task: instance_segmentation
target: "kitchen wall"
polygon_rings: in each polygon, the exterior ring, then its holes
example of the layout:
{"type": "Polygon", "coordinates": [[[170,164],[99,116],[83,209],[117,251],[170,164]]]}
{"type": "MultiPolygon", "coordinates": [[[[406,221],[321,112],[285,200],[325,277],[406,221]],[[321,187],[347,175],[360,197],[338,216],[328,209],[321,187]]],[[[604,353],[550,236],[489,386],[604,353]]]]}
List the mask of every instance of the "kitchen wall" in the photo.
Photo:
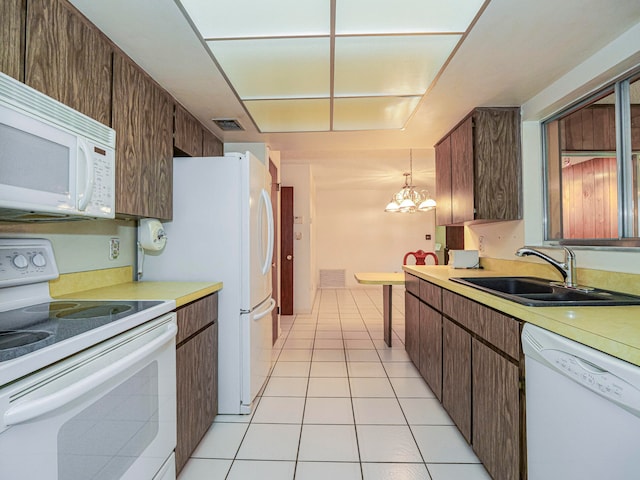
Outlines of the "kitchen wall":
{"type": "Polygon", "coordinates": [[[82,220],[78,221],[33,224],[25,223],[0,223],[0,237],[36,237],[49,239],[52,243],[58,267],[60,274],[135,265],[136,246],[136,225],[135,221],[117,220],[82,220]],[[119,239],[120,251],[118,258],[113,260],[109,260],[110,242],[111,237],[119,239]]]}
{"type": "Polygon", "coordinates": [[[307,313],[311,311],[317,290],[317,257],[316,234],[318,230],[315,225],[316,197],[315,185],[313,179],[311,165],[282,164],[280,173],[282,186],[294,186],[294,234],[300,238],[294,240],[294,313],[307,313]]]}
{"type": "MultiPolygon", "coordinates": [[[[388,189],[355,190],[317,189],[317,215],[316,220],[318,235],[318,269],[345,269],[345,287],[359,287],[353,275],[357,272],[382,272],[401,271],[403,257],[407,252],[419,250],[434,251],[435,241],[435,211],[411,214],[398,214],[384,212],[384,208],[389,201],[390,193],[388,189]],[[430,240],[425,240],[426,233],[432,236],[430,240]]],[[[414,263],[413,256],[408,263],[414,263]]]]}
{"type": "MultiPolygon", "coordinates": [[[[523,177],[524,221],[477,225],[465,227],[465,248],[478,248],[479,238],[484,235],[485,256],[514,260],[514,248],[523,245],[543,245],[544,231],[542,142],[540,121],[548,117],[640,64],[640,27],[639,23],[525,103],[522,107],[522,135],[523,177]]],[[[640,250],[617,251],[588,248],[576,248],[577,263],[579,267],[592,269],[631,273],[640,273],[640,250]]]]}

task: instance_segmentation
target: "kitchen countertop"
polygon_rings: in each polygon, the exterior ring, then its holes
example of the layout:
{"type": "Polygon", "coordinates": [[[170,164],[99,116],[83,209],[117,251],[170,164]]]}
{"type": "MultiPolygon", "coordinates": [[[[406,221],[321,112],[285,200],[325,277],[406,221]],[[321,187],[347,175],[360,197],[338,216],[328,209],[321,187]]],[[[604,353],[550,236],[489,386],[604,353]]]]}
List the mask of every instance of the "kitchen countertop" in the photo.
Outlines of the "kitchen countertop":
{"type": "MultiPolygon", "coordinates": [[[[528,307],[449,280],[453,277],[503,276],[506,272],[500,271],[465,269],[454,269],[448,266],[403,266],[404,271],[437,285],[522,320],[536,325],[636,365],[640,366],[640,306],[588,307],[528,307]]],[[[515,276],[520,274],[511,272],[515,276]]]]}
{"type": "Polygon", "coordinates": [[[179,307],[221,290],[223,286],[222,282],[168,282],[144,281],[136,282],[132,281],[133,271],[131,266],[63,274],[57,279],[49,282],[50,293],[53,298],[62,299],[91,300],[174,300],[179,307]]]}
{"type": "Polygon", "coordinates": [[[62,295],[55,298],[63,298],[81,300],[87,299],[108,300],[175,300],[176,308],[218,291],[222,288],[222,283],[198,282],[145,282],[129,282],[62,295]]]}

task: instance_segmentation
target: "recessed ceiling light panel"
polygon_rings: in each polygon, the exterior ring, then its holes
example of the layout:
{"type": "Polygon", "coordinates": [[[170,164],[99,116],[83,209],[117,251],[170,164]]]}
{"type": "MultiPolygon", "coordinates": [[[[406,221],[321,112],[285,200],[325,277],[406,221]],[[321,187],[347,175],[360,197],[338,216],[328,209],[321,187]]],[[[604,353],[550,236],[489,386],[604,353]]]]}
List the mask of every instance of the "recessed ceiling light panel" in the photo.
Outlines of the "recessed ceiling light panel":
{"type": "Polygon", "coordinates": [[[276,100],[246,101],[245,105],[261,131],[265,133],[282,132],[311,132],[328,131],[330,127],[330,99],[312,99],[310,100],[276,100]]]}
{"type": "Polygon", "coordinates": [[[370,130],[401,129],[417,106],[421,97],[417,96],[410,97],[382,97],[360,98],[335,98],[334,103],[334,120],[333,129],[342,131],[351,130],[370,130]]]}
{"type": "Polygon", "coordinates": [[[426,33],[465,32],[483,4],[485,0],[336,0],[336,35],[354,34],[426,33]]]}
{"type": "Polygon", "coordinates": [[[330,31],[330,2],[326,0],[232,0],[222,2],[207,0],[179,0],[204,39],[269,37],[323,35],[328,35],[330,31]]]}
{"type": "Polygon", "coordinates": [[[337,37],[335,45],[335,96],[402,95],[423,95],[453,50],[460,39],[460,35],[447,35],[348,37],[337,37]]]}
{"type": "Polygon", "coordinates": [[[231,40],[206,42],[241,99],[309,98],[330,97],[330,44],[329,37],[321,38],[231,40]]]}

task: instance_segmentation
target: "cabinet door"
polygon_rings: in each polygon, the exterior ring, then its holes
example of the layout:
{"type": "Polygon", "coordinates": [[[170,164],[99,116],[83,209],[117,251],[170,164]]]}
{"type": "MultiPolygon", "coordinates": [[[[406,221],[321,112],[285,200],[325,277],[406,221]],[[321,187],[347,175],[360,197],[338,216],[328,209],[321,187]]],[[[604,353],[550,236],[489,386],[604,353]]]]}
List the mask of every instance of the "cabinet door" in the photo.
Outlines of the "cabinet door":
{"type": "Polygon", "coordinates": [[[430,387],[438,399],[442,401],[442,317],[440,313],[421,301],[420,306],[420,321],[419,334],[420,340],[419,344],[420,352],[419,356],[420,360],[419,370],[422,376],[430,387]]]}
{"type": "Polygon", "coordinates": [[[473,155],[473,117],[469,117],[451,133],[451,183],[452,223],[454,224],[474,220],[474,178],[473,155]]]}
{"type": "Polygon", "coordinates": [[[23,81],[24,37],[24,18],[26,5],[24,0],[3,0],[0,4],[0,39],[0,43],[3,47],[0,57],[0,71],[18,80],[23,81]]]}
{"type": "Polygon", "coordinates": [[[203,128],[203,140],[202,155],[207,157],[212,156],[223,156],[223,144],[214,134],[207,130],[203,128]]]}
{"type": "Polygon", "coordinates": [[[467,441],[471,442],[471,335],[447,319],[443,319],[443,371],[442,404],[467,441]]]}
{"type": "Polygon", "coordinates": [[[452,223],[451,196],[451,184],[452,180],[451,175],[451,137],[447,135],[440,143],[435,146],[436,178],[436,201],[437,205],[436,212],[436,225],[448,225],[452,223]]]}
{"type": "Polygon", "coordinates": [[[518,372],[517,366],[475,339],[473,341],[473,448],[494,480],[518,480],[520,471],[520,396],[518,372]]]}
{"type": "Polygon", "coordinates": [[[114,59],[113,101],[113,127],[116,131],[116,213],[136,217],[154,217],[167,220],[172,217],[172,156],[173,106],[166,94],[141,70],[121,54],[115,54],[114,59]]]}
{"type": "Polygon", "coordinates": [[[178,153],[182,153],[194,157],[198,157],[202,156],[202,128],[199,122],[182,107],[176,103],[175,108],[174,147],[180,151],[178,153]]]}
{"type": "Polygon", "coordinates": [[[521,218],[521,167],[520,144],[520,114],[518,108],[480,108],[475,110],[473,116],[475,124],[473,130],[473,157],[474,193],[473,202],[475,209],[475,219],[512,220],[521,218]]]}
{"type": "Polygon", "coordinates": [[[419,331],[420,321],[419,319],[420,303],[419,299],[411,294],[406,292],[405,295],[405,349],[409,357],[416,367],[419,368],[420,363],[419,354],[419,331]]]}
{"type": "Polygon", "coordinates": [[[38,90],[106,125],[111,125],[112,48],[100,31],[91,24],[66,2],[59,0],[29,0],[27,10],[25,83],[38,90]]]}

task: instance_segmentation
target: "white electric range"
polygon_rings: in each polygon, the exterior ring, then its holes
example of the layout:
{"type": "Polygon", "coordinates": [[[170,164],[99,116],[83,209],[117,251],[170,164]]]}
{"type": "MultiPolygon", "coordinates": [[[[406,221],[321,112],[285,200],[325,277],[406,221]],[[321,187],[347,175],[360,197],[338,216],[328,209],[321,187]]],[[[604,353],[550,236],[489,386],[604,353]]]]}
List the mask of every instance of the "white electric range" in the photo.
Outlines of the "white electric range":
{"type": "Polygon", "coordinates": [[[48,281],[58,276],[54,253],[48,239],[0,239],[0,478],[25,479],[175,479],[173,456],[176,440],[175,336],[177,332],[174,301],[57,301],[49,298],[48,281]]]}

